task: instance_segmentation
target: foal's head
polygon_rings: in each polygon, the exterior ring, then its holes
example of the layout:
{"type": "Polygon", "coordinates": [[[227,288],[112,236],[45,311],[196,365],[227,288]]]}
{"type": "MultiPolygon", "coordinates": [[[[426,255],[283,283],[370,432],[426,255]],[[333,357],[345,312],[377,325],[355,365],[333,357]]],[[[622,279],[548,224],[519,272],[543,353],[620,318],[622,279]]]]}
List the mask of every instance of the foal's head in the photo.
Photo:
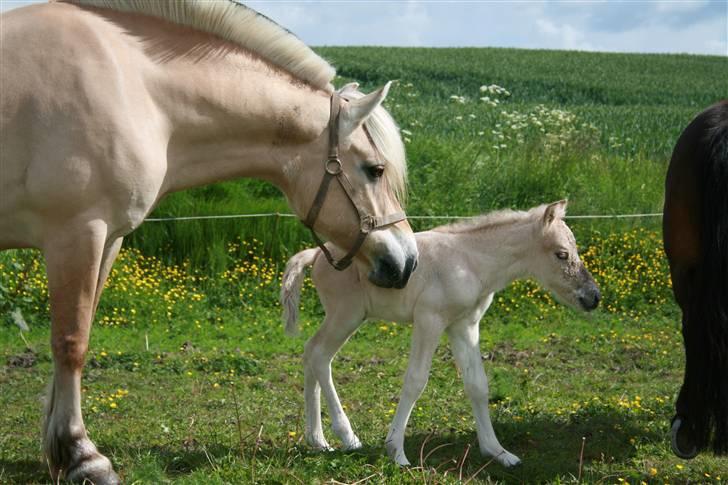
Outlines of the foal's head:
{"type": "Polygon", "coordinates": [[[568,305],[581,310],[590,311],[596,308],[601,297],[600,292],[593,278],[580,259],[578,253],[575,239],[572,232],[563,220],[565,215],[567,202],[564,200],[534,209],[536,220],[534,229],[536,242],[536,248],[530,256],[531,272],[541,284],[554,294],[559,300],[568,305]]]}

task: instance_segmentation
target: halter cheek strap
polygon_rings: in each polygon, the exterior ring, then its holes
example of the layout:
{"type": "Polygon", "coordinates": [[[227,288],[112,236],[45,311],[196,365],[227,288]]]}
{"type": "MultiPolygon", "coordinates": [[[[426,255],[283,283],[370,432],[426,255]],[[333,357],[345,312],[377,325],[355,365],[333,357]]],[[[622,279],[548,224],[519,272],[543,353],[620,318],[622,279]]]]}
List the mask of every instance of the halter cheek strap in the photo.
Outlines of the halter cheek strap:
{"type": "Polygon", "coordinates": [[[324,173],[323,178],[306,218],[303,222],[305,226],[309,228],[315,241],[324,254],[329,263],[337,270],[344,270],[349,266],[370,232],[376,229],[403,221],[406,217],[402,211],[383,216],[376,216],[365,213],[360,195],[354,188],[344,172],[339,155],[339,137],[338,131],[341,106],[341,99],[337,92],[334,92],[331,97],[329,127],[329,150],[328,157],[324,163],[324,173]],[[360,224],[359,232],[353,245],[346,255],[337,261],[314,230],[314,225],[325,200],[330,185],[333,178],[337,181],[346,194],[349,201],[359,216],[360,224]]]}

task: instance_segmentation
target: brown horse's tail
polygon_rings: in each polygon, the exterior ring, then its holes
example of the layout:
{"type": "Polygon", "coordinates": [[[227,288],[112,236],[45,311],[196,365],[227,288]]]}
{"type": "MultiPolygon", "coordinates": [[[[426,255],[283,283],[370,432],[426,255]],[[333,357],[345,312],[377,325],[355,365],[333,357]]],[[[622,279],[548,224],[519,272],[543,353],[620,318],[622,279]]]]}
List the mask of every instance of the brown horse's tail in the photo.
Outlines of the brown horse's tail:
{"type": "Polygon", "coordinates": [[[705,149],[700,180],[702,196],[701,240],[702,250],[701,268],[696,273],[701,275],[694,289],[697,297],[692,300],[690,328],[682,330],[692,334],[686,340],[686,352],[691,353],[698,363],[692,375],[697,382],[691,393],[700,415],[692,418],[695,433],[700,448],[710,446],[716,454],[728,454],[728,103],[718,104],[716,111],[712,109],[706,124],[708,128],[701,144],[705,149]]]}

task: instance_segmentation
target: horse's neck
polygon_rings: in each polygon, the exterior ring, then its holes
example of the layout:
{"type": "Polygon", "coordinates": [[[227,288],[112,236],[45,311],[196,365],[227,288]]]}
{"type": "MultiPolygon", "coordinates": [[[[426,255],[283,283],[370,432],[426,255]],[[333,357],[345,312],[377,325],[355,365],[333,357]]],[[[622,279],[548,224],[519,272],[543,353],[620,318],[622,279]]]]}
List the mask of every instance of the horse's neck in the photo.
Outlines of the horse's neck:
{"type": "Polygon", "coordinates": [[[158,79],[152,94],[156,103],[164,112],[170,124],[169,163],[166,192],[174,191],[218,181],[242,177],[255,177],[270,181],[287,192],[285,173],[287,164],[301,158],[302,150],[319,150],[323,158],[327,150],[325,137],[321,136],[327,125],[329,114],[328,93],[316,91],[304,84],[292,82],[288,75],[237,49],[229,51],[214,52],[202,61],[183,56],[157,66],[158,79]]]}
{"type": "Polygon", "coordinates": [[[458,244],[473,266],[473,271],[478,273],[485,286],[482,290],[489,293],[499,291],[513,281],[529,275],[528,258],[534,248],[534,242],[532,234],[533,226],[530,222],[524,221],[513,224],[477,231],[467,231],[460,234],[456,233],[453,236],[459,239],[458,244]]]}

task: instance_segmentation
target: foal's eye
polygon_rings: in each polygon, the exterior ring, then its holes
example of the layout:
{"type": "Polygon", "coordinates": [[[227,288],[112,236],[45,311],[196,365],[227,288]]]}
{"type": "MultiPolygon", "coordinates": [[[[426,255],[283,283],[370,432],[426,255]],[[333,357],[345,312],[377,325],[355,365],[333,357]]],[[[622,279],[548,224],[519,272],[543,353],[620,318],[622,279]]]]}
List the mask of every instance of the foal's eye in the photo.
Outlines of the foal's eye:
{"type": "Polygon", "coordinates": [[[382,177],[384,173],[384,166],[382,165],[374,165],[366,168],[366,170],[369,176],[375,179],[378,179],[382,177]]]}
{"type": "Polygon", "coordinates": [[[559,251],[555,253],[556,257],[560,260],[567,260],[569,256],[568,252],[564,251],[559,251]]]}

